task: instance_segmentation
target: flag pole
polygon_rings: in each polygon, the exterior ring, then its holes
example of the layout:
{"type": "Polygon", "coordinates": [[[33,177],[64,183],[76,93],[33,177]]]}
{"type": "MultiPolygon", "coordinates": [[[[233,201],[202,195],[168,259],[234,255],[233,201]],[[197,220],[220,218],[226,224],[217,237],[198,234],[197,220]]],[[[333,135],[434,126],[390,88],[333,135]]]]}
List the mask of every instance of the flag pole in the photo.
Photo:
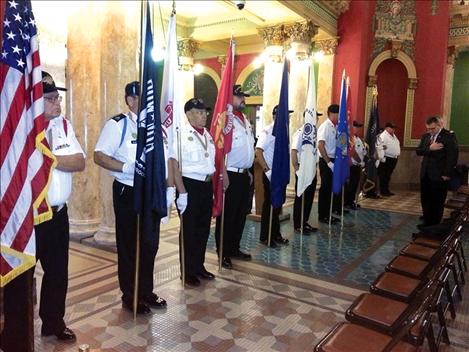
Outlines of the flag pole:
{"type": "Polygon", "coordinates": [[[342,185],[342,189],[341,202],[341,225],[343,228],[344,216],[344,185],[342,185]]]}
{"type": "MultiPolygon", "coordinates": [[[[184,288],[186,275],[185,266],[185,254],[184,237],[183,214],[184,213],[180,213],[180,232],[181,240],[180,245],[181,249],[180,251],[181,265],[180,272],[181,270],[182,284],[184,288]]],[[[182,161],[181,142],[181,138],[180,133],[179,126],[176,127],[177,131],[178,155],[179,164],[178,162],[178,167],[181,174],[182,176],[182,161]]]]}
{"type": "Polygon", "coordinates": [[[332,218],[333,201],[333,193],[331,190],[331,197],[330,206],[329,221],[329,227],[331,226],[332,218]]]}
{"type": "Polygon", "coordinates": [[[272,246],[271,245],[271,239],[272,229],[273,213],[273,207],[271,204],[270,211],[269,227],[268,240],[268,247],[272,246]]]}
{"type": "Polygon", "coordinates": [[[304,208],[305,204],[304,193],[303,191],[302,197],[302,201],[301,216],[301,235],[305,234],[304,233],[304,208]]]}
{"type": "MultiPolygon", "coordinates": [[[[223,184],[222,186],[223,191],[222,196],[222,203],[221,224],[220,234],[219,251],[219,271],[221,274],[222,270],[222,265],[224,250],[223,252],[224,240],[224,232],[225,212],[225,190],[223,184]]],[[[226,156],[226,154],[224,157],[224,165],[226,171],[227,160],[226,156]]]]}
{"type": "MultiPolygon", "coordinates": [[[[138,296],[139,275],[140,255],[140,237],[141,233],[140,220],[140,214],[137,214],[137,226],[136,241],[135,260],[134,281],[133,304],[133,312],[134,322],[136,319],[137,314],[138,296]]],[[[143,44],[144,22],[144,18],[146,14],[146,7],[145,9],[146,0],[141,0],[141,20],[140,24],[141,28],[140,40],[139,67],[139,81],[142,82],[143,68],[142,70],[144,57],[143,52],[143,44]]],[[[138,114],[140,114],[142,100],[140,91],[140,97],[139,101],[138,114]]]]}

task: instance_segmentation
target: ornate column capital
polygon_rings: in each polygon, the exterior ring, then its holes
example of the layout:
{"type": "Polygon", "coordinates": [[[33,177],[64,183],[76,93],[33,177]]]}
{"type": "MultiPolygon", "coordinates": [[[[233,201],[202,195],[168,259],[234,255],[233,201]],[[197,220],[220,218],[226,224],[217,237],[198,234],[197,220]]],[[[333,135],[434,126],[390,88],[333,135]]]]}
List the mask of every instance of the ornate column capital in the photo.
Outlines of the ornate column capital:
{"type": "Polygon", "coordinates": [[[295,42],[307,44],[310,44],[312,39],[318,32],[318,26],[314,25],[312,21],[307,21],[305,22],[298,22],[290,24],[285,25],[284,28],[285,35],[291,42],[295,42]]]}
{"type": "Polygon", "coordinates": [[[199,43],[194,40],[190,38],[186,38],[178,41],[178,50],[180,65],[180,70],[188,71],[192,69],[194,64],[194,54],[198,51],[199,47],[199,43]]]}
{"type": "Polygon", "coordinates": [[[410,78],[409,81],[408,85],[408,89],[416,90],[415,89],[417,88],[418,84],[418,79],[416,78],[410,78]]]}
{"type": "Polygon", "coordinates": [[[279,24],[279,25],[261,28],[258,29],[258,33],[264,42],[264,43],[266,47],[273,46],[283,46],[286,38],[283,24],[279,24]]]}
{"type": "Polygon", "coordinates": [[[336,51],[336,49],[338,45],[339,37],[333,37],[331,38],[317,40],[314,42],[314,46],[316,50],[320,50],[321,51],[326,55],[334,55],[336,51]]]}

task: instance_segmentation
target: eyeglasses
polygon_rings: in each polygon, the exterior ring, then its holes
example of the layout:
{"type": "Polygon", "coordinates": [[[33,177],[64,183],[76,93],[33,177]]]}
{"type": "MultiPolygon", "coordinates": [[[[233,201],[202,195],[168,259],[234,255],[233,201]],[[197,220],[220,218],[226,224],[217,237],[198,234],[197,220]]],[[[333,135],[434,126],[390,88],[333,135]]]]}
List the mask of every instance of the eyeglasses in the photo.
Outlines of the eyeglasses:
{"type": "Polygon", "coordinates": [[[62,96],[58,95],[53,97],[48,97],[44,96],[43,98],[49,102],[53,104],[59,102],[59,103],[62,102],[62,96]]]}

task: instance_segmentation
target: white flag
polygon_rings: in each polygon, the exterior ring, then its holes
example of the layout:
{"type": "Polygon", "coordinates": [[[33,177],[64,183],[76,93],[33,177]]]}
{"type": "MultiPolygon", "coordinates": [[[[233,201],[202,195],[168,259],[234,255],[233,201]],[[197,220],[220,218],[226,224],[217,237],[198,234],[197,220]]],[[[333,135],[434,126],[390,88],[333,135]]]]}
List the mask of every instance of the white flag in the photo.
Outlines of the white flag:
{"type": "Polygon", "coordinates": [[[180,94],[180,90],[177,84],[178,60],[176,29],[176,15],[172,14],[169,20],[167,43],[165,53],[163,75],[160,107],[163,130],[168,144],[168,151],[166,158],[172,156],[176,156],[177,150],[177,139],[176,135],[178,130],[180,131],[180,115],[181,111],[180,94]]]}
{"type": "MultiPolygon", "coordinates": [[[[174,12],[170,17],[168,27],[168,32],[167,43],[165,53],[162,84],[161,95],[160,108],[162,128],[164,140],[168,145],[164,147],[166,164],[168,166],[168,158],[177,158],[177,131],[180,131],[181,123],[180,125],[181,118],[180,117],[181,109],[180,96],[181,92],[177,84],[178,62],[177,40],[176,33],[176,15],[174,12]]],[[[162,223],[168,223],[171,210],[171,204],[168,208],[168,215],[161,220],[162,223]]],[[[170,191],[172,197],[174,197],[174,192],[170,191]]],[[[172,205],[172,198],[170,202],[172,205]]]]}
{"type": "Polygon", "coordinates": [[[316,175],[317,151],[317,130],[316,125],[317,121],[315,77],[314,68],[314,63],[311,61],[310,69],[308,90],[307,99],[305,110],[305,120],[301,137],[301,149],[299,170],[297,172],[298,179],[297,186],[297,196],[300,197],[311,183],[316,175]]]}

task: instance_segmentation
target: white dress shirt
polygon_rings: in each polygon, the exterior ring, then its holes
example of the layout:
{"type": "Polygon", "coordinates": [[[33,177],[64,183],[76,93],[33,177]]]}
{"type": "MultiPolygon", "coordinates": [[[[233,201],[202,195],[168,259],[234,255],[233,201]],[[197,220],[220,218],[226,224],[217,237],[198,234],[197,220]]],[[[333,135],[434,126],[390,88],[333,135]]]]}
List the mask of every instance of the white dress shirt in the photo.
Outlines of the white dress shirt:
{"type": "MultiPolygon", "coordinates": [[[[124,117],[117,121],[114,117],[107,121],[100,135],[95,148],[95,151],[99,151],[123,163],[135,163],[137,144],[137,115],[130,111],[124,117]],[[125,129],[125,133],[122,144],[121,143],[122,134],[124,133],[124,128],[125,120],[127,120],[127,125],[125,129]]],[[[126,185],[133,187],[134,179],[134,173],[127,173],[112,171],[110,173],[116,180],[126,185]]]]}
{"type": "Polygon", "coordinates": [[[264,158],[269,169],[272,169],[273,157],[274,153],[275,141],[275,137],[272,135],[274,123],[273,121],[272,123],[266,126],[261,132],[257,141],[256,148],[262,149],[264,158]]]}
{"type": "MultiPolygon", "coordinates": [[[[85,154],[78,141],[76,138],[72,125],[61,115],[49,121],[50,122],[46,130],[46,137],[53,154],[59,156],[64,156],[68,155],[81,154],[85,157],[85,154]]],[[[47,196],[50,206],[60,206],[66,203],[72,191],[72,172],[69,172],[53,169],[52,176],[47,196]]]]}
{"type": "Polygon", "coordinates": [[[251,125],[247,118],[244,116],[243,120],[242,120],[234,114],[233,123],[233,135],[231,151],[227,155],[227,168],[248,169],[252,167],[254,159],[254,145],[255,141],[251,125]]]}
{"type": "Polygon", "coordinates": [[[208,131],[204,128],[203,136],[189,124],[182,127],[181,132],[181,146],[182,168],[182,176],[201,181],[205,180],[207,176],[211,176],[215,171],[215,148],[213,140],[208,131]]]}
{"type": "Polygon", "coordinates": [[[336,142],[336,128],[332,121],[328,118],[319,126],[317,134],[317,138],[318,142],[323,141],[325,142],[325,147],[328,158],[335,158],[336,142]]]}
{"type": "Polygon", "coordinates": [[[385,130],[378,136],[378,142],[384,150],[384,157],[395,158],[397,158],[400,154],[400,143],[396,135],[392,135],[385,130]],[[384,146],[386,146],[385,150],[384,146]]]}

